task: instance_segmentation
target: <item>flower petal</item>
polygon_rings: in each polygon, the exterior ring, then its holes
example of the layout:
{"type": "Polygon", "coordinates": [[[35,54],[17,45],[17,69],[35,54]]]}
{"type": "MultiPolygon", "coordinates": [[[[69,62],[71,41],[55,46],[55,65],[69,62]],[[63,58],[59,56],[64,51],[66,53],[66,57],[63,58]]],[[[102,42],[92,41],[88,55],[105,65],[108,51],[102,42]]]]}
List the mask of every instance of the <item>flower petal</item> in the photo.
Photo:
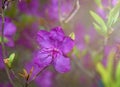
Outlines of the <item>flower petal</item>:
{"type": "MultiPolygon", "coordinates": [[[[5,18],[5,22],[4,33],[5,36],[13,36],[11,35],[15,34],[16,30],[16,26],[11,22],[10,18],[5,18]]],[[[0,18],[0,26],[3,26],[2,25],[2,18],[0,18]]],[[[0,28],[1,31],[1,27],[0,28]]]]}
{"type": "Polygon", "coordinates": [[[59,57],[54,60],[54,64],[55,68],[58,72],[63,73],[68,72],[71,68],[70,63],[70,59],[65,57],[62,55],[59,56],[59,57]]]}
{"type": "Polygon", "coordinates": [[[60,48],[63,52],[64,53],[66,54],[67,53],[71,51],[74,45],[74,41],[69,37],[65,37],[62,44],[60,48]]]}
{"type": "Polygon", "coordinates": [[[34,60],[35,64],[36,64],[40,67],[42,67],[46,66],[50,64],[52,60],[52,56],[49,55],[49,52],[45,52],[43,50],[39,51],[36,55],[34,60]]]}
{"type": "Polygon", "coordinates": [[[16,26],[12,23],[5,23],[4,35],[5,34],[7,36],[11,36],[15,34],[16,32],[16,26]]]}
{"type": "Polygon", "coordinates": [[[37,34],[37,41],[41,47],[48,48],[52,46],[49,38],[49,32],[48,32],[44,30],[40,30],[37,34]]]}
{"type": "Polygon", "coordinates": [[[54,40],[62,41],[65,35],[61,27],[57,27],[53,29],[50,31],[50,38],[54,40]]]}

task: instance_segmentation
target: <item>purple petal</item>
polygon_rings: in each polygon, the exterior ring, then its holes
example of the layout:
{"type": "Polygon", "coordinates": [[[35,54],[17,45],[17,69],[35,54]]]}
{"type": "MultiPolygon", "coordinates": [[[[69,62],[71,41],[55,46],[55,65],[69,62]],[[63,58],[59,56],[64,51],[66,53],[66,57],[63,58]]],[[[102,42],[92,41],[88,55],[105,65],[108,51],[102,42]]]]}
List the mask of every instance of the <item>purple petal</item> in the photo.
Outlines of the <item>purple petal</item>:
{"type": "MultiPolygon", "coordinates": [[[[16,30],[16,26],[13,24],[9,18],[5,18],[5,22],[4,35],[7,36],[13,36],[11,35],[15,34],[16,30]]],[[[0,17],[0,26],[3,26],[2,25],[2,19],[0,17]]],[[[1,27],[0,28],[1,31],[1,27]]]]}
{"type": "Polygon", "coordinates": [[[30,1],[24,0],[20,0],[22,1],[18,3],[18,7],[20,11],[25,13],[29,15],[32,15],[39,16],[40,12],[39,14],[39,0],[34,0],[36,1],[32,0],[28,0],[30,1]]]}
{"type": "Polygon", "coordinates": [[[104,10],[100,8],[98,8],[97,11],[102,18],[106,19],[106,15],[104,10]]]}
{"type": "Polygon", "coordinates": [[[118,2],[118,0],[112,0],[112,5],[115,6],[118,2]]]}
{"type": "Polygon", "coordinates": [[[50,38],[54,40],[62,41],[65,35],[61,27],[57,27],[53,29],[50,31],[50,38]]]}
{"type": "Polygon", "coordinates": [[[74,41],[69,37],[65,37],[62,44],[60,48],[63,52],[64,53],[66,54],[67,53],[71,51],[74,45],[74,41]]]}
{"type": "Polygon", "coordinates": [[[52,60],[52,56],[50,56],[49,52],[46,52],[42,50],[40,51],[36,54],[35,59],[34,58],[35,64],[36,64],[40,67],[42,67],[46,66],[50,64],[52,60]]]}
{"type": "MultiPolygon", "coordinates": [[[[16,32],[16,27],[12,22],[8,22],[6,21],[5,25],[4,34],[8,36],[11,36],[15,34],[16,32]]],[[[6,20],[7,20],[7,19],[6,18],[6,20]]]]}
{"type": "Polygon", "coordinates": [[[51,43],[51,42],[49,38],[49,32],[48,32],[44,30],[40,30],[37,34],[37,41],[41,47],[43,47],[48,48],[52,46],[51,43]]]}
{"type": "Polygon", "coordinates": [[[54,64],[55,68],[58,72],[63,73],[68,72],[71,68],[70,63],[70,59],[65,57],[61,55],[59,57],[54,60],[54,64]]]}

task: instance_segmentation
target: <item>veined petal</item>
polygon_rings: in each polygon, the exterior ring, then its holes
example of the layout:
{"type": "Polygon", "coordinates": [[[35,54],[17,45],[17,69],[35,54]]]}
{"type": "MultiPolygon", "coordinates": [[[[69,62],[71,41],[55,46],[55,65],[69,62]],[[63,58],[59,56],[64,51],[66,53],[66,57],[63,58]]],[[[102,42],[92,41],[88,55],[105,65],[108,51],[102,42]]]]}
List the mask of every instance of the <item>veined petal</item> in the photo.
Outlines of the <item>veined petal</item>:
{"type": "Polygon", "coordinates": [[[65,35],[61,27],[57,27],[53,29],[50,31],[50,38],[54,40],[62,41],[65,35]]]}
{"type": "Polygon", "coordinates": [[[43,67],[46,66],[50,64],[52,60],[52,56],[48,53],[50,52],[39,51],[36,55],[34,61],[35,61],[35,65],[36,63],[39,67],[43,67]]]}
{"type": "Polygon", "coordinates": [[[64,54],[65,52],[65,54],[71,51],[74,45],[74,41],[69,37],[65,37],[63,41],[61,47],[60,45],[61,52],[62,50],[64,54]]]}
{"type": "Polygon", "coordinates": [[[37,34],[37,41],[41,47],[48,48],[52,46],[51,43],[50,39],[49,38],[49,32],[48,32],[44,30],[40,30],[37,34]]]}
{"type": "Polygon", "coordinates": [[[62,55],[58,56],[56,59],[55,57],[54,64],[56,71],[61,72],[59,73],[64,73],[69,71],[71,68],[70,63],[70,59],[62,55]]]}

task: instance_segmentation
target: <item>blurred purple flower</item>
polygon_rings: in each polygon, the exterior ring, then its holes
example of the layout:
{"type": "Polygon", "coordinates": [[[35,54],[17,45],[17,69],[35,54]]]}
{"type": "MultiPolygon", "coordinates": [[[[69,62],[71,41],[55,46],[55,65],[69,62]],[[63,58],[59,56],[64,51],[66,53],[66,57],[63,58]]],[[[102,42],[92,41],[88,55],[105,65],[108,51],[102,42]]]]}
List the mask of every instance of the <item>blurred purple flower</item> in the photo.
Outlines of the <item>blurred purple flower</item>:
{"type": "MultiPolygon", "coordinates": [[[[13,47],[14,46],[14,42],[12,38],[13,38],[13,36],[16,32],[16,27],[11,21],[9,18],[5,18],[5,22],[4,33],[4,38],[7,39],[7,42],[5,42],[6,45],[10,47],[13,47]]],[[[1,27],[2,25],[2,19],[0,17],[0,25],[1,27]]],[[[1,36],[1,35],[2,31],[1,33],[2,29],[0,26],[0,36],[1,36]]]]}
{"type": "MultiPolygon", "coordinates": [[[[13,36],[16,32],[16,28],[14,24],[13,24],[9,18],[5,18],[5,22],[4,33],[4,37],[7,41],[6,40],[5,45],[10,46],[8,47],[13,47],[14,46],[14,42],[12,38],[13,36]]],[[[4,65],[2,59],[2,48],[0,44],[0,69],[3,69],[4,67],[4,65]]],[[[1,28],[2,24],[2,20],[0,17],[0,38],[2,33],[1,31],[3,30],[1,28]]]]}
{"type": "Polygon", "coordinates": [[[49,64],[53,63],[53,64],[55,68],[58,72],[63,73],[69,71],[71,67],[70,66],[70,60],[69,58],[65,56],[65,54],[71,51],[73,47],[74,43],[74,42],[70,37],[66,36],[65,35],[63,31],[60,27],[57,27],[53,29],[49,32],[48,32],[44,30],[40,30],[37,35],[37,40],[39,44],[41,47],[41,49],[36,53],[35,60],[36,60],[35,63],[40,67],[48,66],[49,64]]]}
{"type": "Polygon", "coordinates": [[[100,16],[104,19],[106,19],[106,14],[103,8],[97,8],[97,11],[100,16]]]}
{"type": "Polygon", "coordinates": [[[82,23],[77,23],[75,26],[75,36],[76,34],[75,42],[76,46],[81,50],[84,50],[86,47],[84,39],[85,33],[86,32],[85,29],[84,25],[80,24],[82,23]]]}
{"type": "Polygon", "coordinates": [[[57,21],[65,19],[71,12],[73,10],[73,6],[74,0],[59,0],[61,1],[57,0],[51,0],[47,6],[46,6],[45,10],[45,14],[48,18],[49,16],[49,19],[53,20],[57,20],[57,21]]]}
{"type": "Polygon", "coordinates": [[[50,71],[43,71],[45,72],[41,73],[40,77],[39,77],[35,79],[35,83],[40,87],[52,87],[53,73],[50,71]]]}
{"type": "Polygon", "coordinates": [[[34,49],[36,45],[35,41],[35,37],[38,30],[38,24],[34,23],[36,24],[30,24],[32,25],[27,27],[22,31],[21,32],[19,36],[19,38],[16,42],[17,45],[20,45],[26,48],[33,50],[34,49]]]}
{"type": "MultiPolygon", "coordinates": [[[[102,2],[103,6],[108,7],[110,3],[109,4],[109,0],[102,0],[102,2]]],[[[118,0],[111,0],[112,7],[113,6],[115,6],[117,4],[118,0]]]]}
{"type": "Polygon", "coordinates": [[[38,16],[39,14],[39,3],[40,5],[39,1],[41,0],[22,0],[18,3],[18,7],[20,11],[30,15],[38,16]]]}
{"type": "Polygon", "coordinates": [[[118,2],[118,0],[112,0],[112,5],[115,6],[118,2]]]}

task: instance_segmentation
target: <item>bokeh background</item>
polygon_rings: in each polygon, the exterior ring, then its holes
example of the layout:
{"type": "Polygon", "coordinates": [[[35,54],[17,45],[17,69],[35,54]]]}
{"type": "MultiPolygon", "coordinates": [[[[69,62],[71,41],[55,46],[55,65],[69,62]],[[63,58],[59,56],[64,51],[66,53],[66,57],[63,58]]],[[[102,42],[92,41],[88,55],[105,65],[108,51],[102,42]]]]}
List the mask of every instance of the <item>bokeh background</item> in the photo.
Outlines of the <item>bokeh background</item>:
{"type": "MultiPolygon", "coordinates": [[[[110,35],[107,41],[106,45],[104,45],[104,36],[103,36],[96,31],[93,25],[94,20],[90,14],[91,10],[98,14],[105,22],[106,23],[107,22],[107,18],[110,11],[113,7],[117,5],[118,0],[25,0],[15,1],[15,0],[10,2],[5,11],[5,17],[10,19],[13,24],[14,24],[16,28],[16,32],[12,37],[14,41],[14,45],[11,47],[12,46],[7,46],[5,47],[7,52],[6,53],[8,57],[11,53],[15,53],[15,59],[12,66],[12,70],[14,71],[16,75],[19,79],[21,83],[18,82],[13,76],[13,80],[17,86],[17,87],[21,87],[21,84],[24,83],[24,78],[23,78],[17,73],[21,73],[23,69],[27,66],[30,66],[30,63],[34,55],[34,52],[38,49],[38,45],[36,41],[36,35],[39,30],[44,30],[49,31],[53,28],[58,26],[62,27],[66,35],[68,36],[72,33],[74,33],[75,37],[75,45],[73,49],[68,55],[68,56],[71,60],[71,67],[72,65],[71,71],[68,72],[63,74],[56,72],[53,66],[49,66],[37,79],[37,80],[33,82],[28,86],[31,87],[120,87],[117,82],[116,77],[117,68],[119,63],[119,53],[120,48],[119,44],[120,38],[119,21],[119,17],[117,23],[111,28],[114,30],[110,35]],[[102,8],[95,2],[97,1],[101,1],[102,7],[102,8]],[[107,71],[107,70],[108,65],[111,70],[112,71],[107,71]],[[111,57],[112,53],[114,53],[115,51],[114,57],[111,57]],[[98,65],[102,64],[102,68],[98,65]],[[105,73],[103,73],[103,69],[105,69],[105,73]],[[115,50],[111,52],[112,49],[116,49],[115,50]],[[106,84],[110,84],[111,85],[106,85],[106,84]],[[72,17],[70,16],[73,15],[72,17]],[[117,85],[114,84],[116,83],[117,85]]],[[[9,87],[9,82],[6,75],[4,68],[0,68],[0,87],[9,87]]],[[[0,5],[1,3],[2,0],[0,0],[0,5]]],[[[120,70],[119,68],[118,73],[120,70]]],[[[118,76],[120,76],[119,73],[118,76]]],[[[10,74],[13,75],[12,73],[10,74]]]]}

